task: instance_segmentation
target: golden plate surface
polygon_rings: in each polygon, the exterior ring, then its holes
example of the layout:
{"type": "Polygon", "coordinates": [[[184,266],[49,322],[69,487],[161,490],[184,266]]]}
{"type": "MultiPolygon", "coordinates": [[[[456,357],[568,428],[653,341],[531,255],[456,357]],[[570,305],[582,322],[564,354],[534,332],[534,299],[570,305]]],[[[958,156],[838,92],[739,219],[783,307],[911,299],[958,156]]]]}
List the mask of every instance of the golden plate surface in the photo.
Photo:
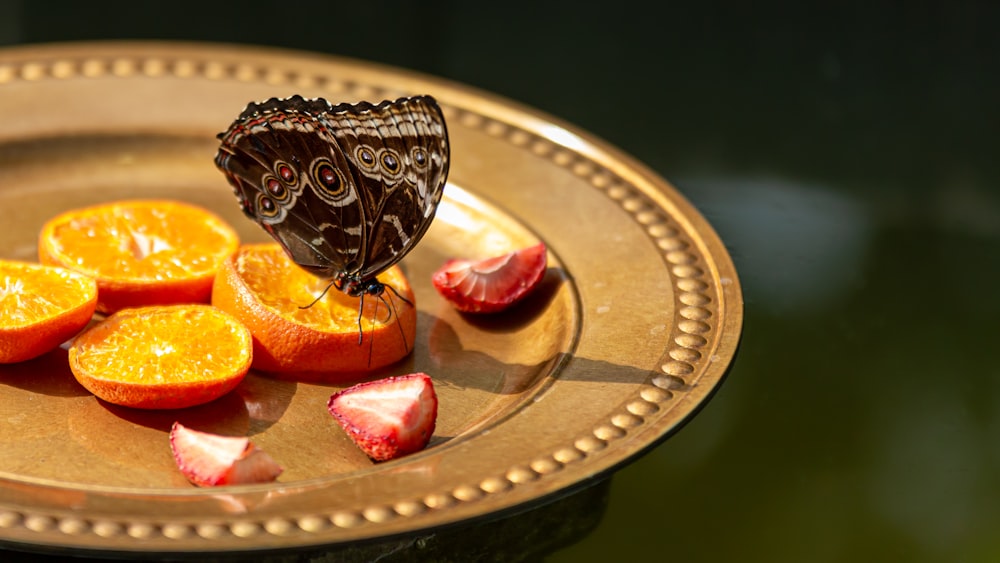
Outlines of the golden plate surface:
{"type": "Polygon", "coordinates": [[[173,553],[266,550],[335,544],[421,530],[515,510],[605,475],[663,439],[694,413],[720,384],[736,350],[742,326],[743,302],[734,266],[710,225],[667,182],[605,142],[543,114],[457,84],[356,61],[271,49],[184,43],[83,43],[0,49],[0,206],[4,227],[0,257],[35,260],[37,233],[45,220],[65,209],[120,198],[169,197],[204,205],[231,221],[246,242],[269,240],[258,227],[243,217],[227,184],[213,164],[217,133],[224,130],[249,101],[298,93],[337,101],[378,100],[419,93],[435,95],[445,112],[452,144],[452,166],[444,200],[428,235],[402,263],[417,294],[418,333],[412,356],[375,376],[425,371],[434,378],[440,399],[438,429],[428,450],[392,462],[375,465],[351,445],[324,408],[335,387],[250,375],[235,392],[207,406],[170,412],[133,411],[99,402],[74,381],[63,348],[32,361],[0,368],[0,543],[100,551],[173,553]],[[512,311],[488,319],[457,314],[433,291],[429,274],[450,256],[487,256],[540,240],[550,248],[550,268],[540,290],[512,311]],[[166,433],[174,420],[209,431],[248,436],[287,469],[276,484],[199,489],[188,484],[172,464],[166,433]]]}

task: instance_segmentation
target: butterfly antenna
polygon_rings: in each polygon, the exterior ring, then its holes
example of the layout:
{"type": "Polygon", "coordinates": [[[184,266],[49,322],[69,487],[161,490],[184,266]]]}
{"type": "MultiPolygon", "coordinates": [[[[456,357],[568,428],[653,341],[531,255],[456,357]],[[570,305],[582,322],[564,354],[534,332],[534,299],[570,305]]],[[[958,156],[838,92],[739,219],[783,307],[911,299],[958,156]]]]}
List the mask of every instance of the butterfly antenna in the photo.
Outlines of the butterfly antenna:
{"type": "Polygon", "coordinates": [[[299,306],[300,309],[307,309],[313,306],[325,296],[332,286],[333,287],[335,284],[335,279],[326,286],[319,296],[315,298],[312,302],[304,306],[299,306]]]}

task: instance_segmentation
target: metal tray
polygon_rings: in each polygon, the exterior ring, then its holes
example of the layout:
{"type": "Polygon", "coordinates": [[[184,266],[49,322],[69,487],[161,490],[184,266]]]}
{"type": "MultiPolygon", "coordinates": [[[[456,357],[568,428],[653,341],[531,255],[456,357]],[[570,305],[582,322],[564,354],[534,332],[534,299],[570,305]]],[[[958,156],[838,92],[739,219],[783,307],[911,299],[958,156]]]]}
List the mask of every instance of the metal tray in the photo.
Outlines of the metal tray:
{"type": "Polygon", "coordinates": [[[167,197],[205,205],[231,222],[247,243],[267,237],[240,213],[227,183],[212,162],[220,133],[249,101],[297,93],[339,101],[378,100],[422,92],[436,96],[445,111],[452,143],[451,179],[434,225],[402,264],[417,294],[418,334],[412,356],[373,377],[423,370],[433,376],[441,399],[436,436],[427,450],[389,463],[373,464],[340,433],[323,406],[336,387],[251,374],[236,391],[206,406],[170,412],[134,411],[102,403],[74,382],[62,348],[33,361],[0,367],[0,543],[104,552],[238,552],[336,544],[422,530],[520,509],[603,476],[656,444],[699,409],[721,382],[738,344],[743,314],[739,282],[726,250],[706,221],[666,181],[602,141],[565,123],[491,95],[440,80],[355,61],[287,51],[217,45],[165,43],[91,43],[0,49],[0,216],[4,225],[0,257],[34,260],[39,229],[46,219],[67,208],[122,198],[167,197]],[[552,258],[542,289],[510,313],[484,318],[457,314],[433,292],[429,274],[448,257],[488,255],[540,240],[547,242],[552,258]],[[247,435],[285,466],[286,472],[274,484],[203,489],[190,486],[172,465],[166,431],[174,420],[214,432],[247,435]]]}

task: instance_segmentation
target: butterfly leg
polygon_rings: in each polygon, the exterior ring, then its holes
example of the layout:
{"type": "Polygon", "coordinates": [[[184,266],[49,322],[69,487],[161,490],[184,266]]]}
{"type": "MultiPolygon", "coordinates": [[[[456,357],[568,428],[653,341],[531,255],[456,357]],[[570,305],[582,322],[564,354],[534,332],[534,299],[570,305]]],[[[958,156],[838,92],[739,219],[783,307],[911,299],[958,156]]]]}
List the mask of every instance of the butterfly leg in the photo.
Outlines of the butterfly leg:
{"type": "MultiPolygon", "coordinates": [[[[371,331],[369,343],[369,353],[368,366],[371,367],[371,359],[373,354],[374,338],[375,325],[377,321],[378,307],[380,301],[382,301],[382,298],[380,294],[377,294],[378,301],[376,301],[375,308],[373,315],[371,331]]],[[[359,338],[360,336],[360,316],[359,318],[359,338]]],[[[360,345],[360,339],[359,342],[360,345]]]]}
{"type": "Polygon", "coordinates": [[[300,309],[307,309],[313,306],[325,296],[332,286],[333,287],[336,283],[335,279],[329,283],[320,294],[320,295],[316,297],[313,301],[308,304],[303,306],[299,306],[300,309]]]}
{"type": "Polygon", "coordinates": [[[390,285],[386,285],[385,287],[388,287],[396,297],[404,302],[408,305],[413,307],[413,303],[400,294],[395,288],[390,285]]]}
{"type": "MultiPolygon", "coordinates": [[[[409,347],[404,330],[403,331],[402,323],[398,322],[398,313],[392,298],[387,301],[387,306],[390,311],[390,319],[395,315],[397,319],[397,324],[405,349],[409,352],[409,347]]],[[[393,288],[390,286],[386,286],[390,288],[395,295],[412,307],[412,303],[403,297],[393,288]]],[[[380,296],[380,300],[385,298],[380,296]]]]}
{"type": "MultiPolygon", "coordinates": [[[[360,298],[359,306],[358,310],[357,323],[359,336],[358,341],[358,345],[361,345],[363,340],[363,332],[362,321],[364,305],[364,301],[365,293],[361,293],[360,298]]],[[[374,332],[374,320],[372,326],[374,332]]]]}

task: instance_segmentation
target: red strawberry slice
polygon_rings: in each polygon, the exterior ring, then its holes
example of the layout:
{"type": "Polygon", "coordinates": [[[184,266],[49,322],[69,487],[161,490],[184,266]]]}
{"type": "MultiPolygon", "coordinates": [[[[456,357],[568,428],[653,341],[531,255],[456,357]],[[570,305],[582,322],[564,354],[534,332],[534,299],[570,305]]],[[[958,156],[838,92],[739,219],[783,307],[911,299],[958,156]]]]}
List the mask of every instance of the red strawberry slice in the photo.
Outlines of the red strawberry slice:
{"type": "Polygon", "coordinates": [[[438,402],[430,376],[423,373],[407,374],[359,384],[335,393],[328,402],[328,410],[352,440],[374,461],[384,461],[421,450],[427,445],[435,429],[438,402]]]}
{"type": "Polygon", "coordinates": [[[174,458],[180,471],[195,485],[206,487],[211,486],[273,482],[284,470],[267,454],[257,448],[246,438],[224,436],[192,430],[175,421],[170,431],[170,443],[174,458]]]}
{"type": "Polygon", "coordinates": [[[432,275],[432,283],[439,293],[459,311],[471,313],[492,313],[502,311],[522,299],[538,285],[544,276],[547,265],[547,255],[545,243],[535,245],[495,257],[478,260],[452,259],[448,261],[432,275]]]}

